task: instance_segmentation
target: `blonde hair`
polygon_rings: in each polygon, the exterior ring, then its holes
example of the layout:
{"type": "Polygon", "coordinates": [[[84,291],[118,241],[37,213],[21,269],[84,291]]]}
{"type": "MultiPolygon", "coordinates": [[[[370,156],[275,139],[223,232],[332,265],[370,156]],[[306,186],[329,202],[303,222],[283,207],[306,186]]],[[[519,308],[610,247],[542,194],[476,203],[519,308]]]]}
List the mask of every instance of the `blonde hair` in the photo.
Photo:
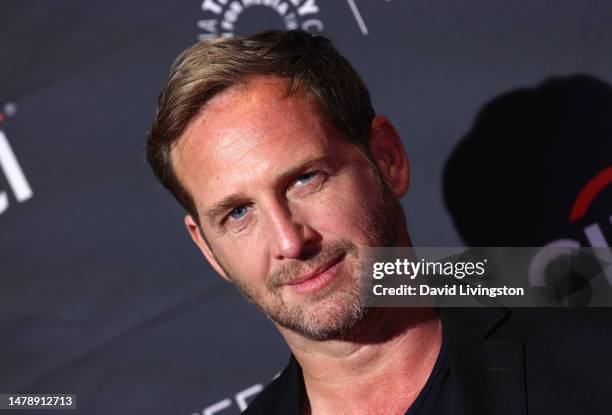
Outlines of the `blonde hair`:
{"type": "Polygon", "coordinates": [[[288,31],[269,31],[245,38],[221,38],[201,41],[180,54],[172,66],[169,77],[158,98],[157,111],[147,139],[147,159],[157,177],[194,219],[198,220],[193,200],[180,183],[173,171],[170,154],[171,149],[189,123],[214,96],[254,75],[272,75],[288,79],[287,93],[292,94],[299,90],[316,98],[324,115],[347,139],[368,152],[368,146],[371,122],[375,115],[366,86],[347,60],[335,49],[329,39],[300,30],[288,31]]]}

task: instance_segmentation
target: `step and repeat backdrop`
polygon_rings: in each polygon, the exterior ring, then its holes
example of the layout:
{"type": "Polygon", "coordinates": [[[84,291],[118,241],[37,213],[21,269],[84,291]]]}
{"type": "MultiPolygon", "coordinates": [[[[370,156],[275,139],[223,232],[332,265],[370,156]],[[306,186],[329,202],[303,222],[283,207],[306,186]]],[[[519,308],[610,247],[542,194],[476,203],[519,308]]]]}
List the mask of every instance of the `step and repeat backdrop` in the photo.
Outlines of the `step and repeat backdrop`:
{"type": "Polygon", "coordinates": [[[160,88],[177,53],[202,38],[245,35],[272,28],[300,28],[328,35],[362,75],[370,89],[377,112],[388,116],[401,134],[411,162],[412,186],[402,201],[415,246],[537,246],[561,244],[610,247],[612,237],[612,2],[543,1],[305,0],[147,0],[98,2],[13,0],[0,2],[0,393],[66,393],[76,395],[77,409],[66,413],[101,414],[238,414],[286,364],[290,353],[272,325],[210,269],[185,232],[180,207],[156,181],[144,158],[144,143],[160,88]]]}

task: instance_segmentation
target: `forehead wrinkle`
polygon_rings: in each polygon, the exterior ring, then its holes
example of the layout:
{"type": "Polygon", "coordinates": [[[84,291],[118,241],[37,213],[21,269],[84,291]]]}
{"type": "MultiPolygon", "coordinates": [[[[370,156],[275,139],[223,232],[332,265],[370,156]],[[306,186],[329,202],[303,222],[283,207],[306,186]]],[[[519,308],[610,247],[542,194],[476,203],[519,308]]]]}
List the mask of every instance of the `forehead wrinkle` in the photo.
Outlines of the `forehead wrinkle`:
{"type": "MultiPolygon", "coordinates": [[[[274,168],[274,161],[267,158],[257,158],[251,162],[243,162],[252,156],[253,151],[257,146],[261,145],[260,140],[246,140],[250,144],[237,153],[231,161],[225,158],[223,166],[215,166],[205,157],[206,147],[197,145],[193,148],[198,154],[191,155],[186,142],[182,144],[179,158],[183,157],[181,161],[193,165],[190,169],[182,168],[177,172],[177,176],[188,192],[193,195],[193,190],[190,185],[205,177],[206,181],[201,181],[199,188],[202,192],[207,192],[219,179],[219,174],[223,174],[227,180],[223,187],[230,187],[238,190],[233,194],[248,194],[252,186],[257,186],[257,180],[253,180],[274,168]],[[201,171],[206,168],[214,169],[214,173],[208,175],[201,171]],[[245,166],[239,169],[234,167],[241,164],[245,166]],[[186,154],[189,160],[185,159],[186,154]]],[[[220,141],[220,146],[214,150],[218,152],[222,149],[231,149],[237,140],[243,140],[239,136],[227,138],[212,137],[205,140],[220,141]]],[[[209,209],[196,202],[196,209],[208,211],[209,209]]],[[[187,141],[193,139],[194,134],[189,134],[184,137],[187,141]]],[[[202,201],[196,197],[197,202],[202,201]]]]}
{"type": "Polygon", "coordinates": [[[305,128],[312,131],[316,130],[322,139],[320,143],[325,147],[329,142],[329,127],[318,102],[313,96],[299,94],[286,96],[286,82],[280,79],[265,79],[261,78],[229,88],[211,99],[188,125],[183,135],[175,144],[171,156],[178,167],[175,172],[187,192],[192,195],[197,207],[203,208],[201,197],[195,197],[194,189],[200,193],[212,190],[209,186],[219,181],[221,173],[233,182],[224,183],[225,188],[236,184],[236,191],[247,190],[256,183],[247,179],[238,184],[235,180],[243,177],[252,179],[261,174],[279,167],[276,158],[265,155],[272,148],[274,154],[280,154],[292,149],[291,140],[283,140],[283,137],[300,136],[305,128]],[[228,114],[243,117],[237,129],[228,128],[228,114]],[[246,158],[254,154],[258,146],[262,146],[263,157],[257,157],[251,162],[243,162],[246,158]],[[222,160],[223,165],[215,166],[210,164],[216,160],[222,160]],[[204,174],[203,169],[210,169],[208,175],[204,174]],[[224,118],[220,125],[215,121],[224,118]],[[236,170],[236,163],[241,171],[236,170]],[[222,153],[226,156],[216,157],[222,153]],[[214,131],[218,126],[220,131],[214,131]],[[235,147],[239,151],[232,151],[235,147]]]}
{"type": "MultiPolygon", "coordinates": [[[[200,176],[201,170],[204,166],[208,158],[206,154],[209,150],[206,145],[200,145],[199,141],[219,141],[221,145],[214,150],[219,151],[232,145],[240,137],[235,137],[228,139],[220,138],[218,134],[213,133],[210,137],[205,138],[200,136],[198,129],[206,120],[208,111],[202,110],[187,126],[184,132],[171,147],[170,152],[170,156],[174,171],[177,177],[185,189],[191,194],[192,190],[189,187],[187,179],[193,179],[200,176]],[[184,166],[191,164],[195,165],[195,169],[191,172],[184,166]]],[[[219,108],[214,112],[226,112],[230,110],[229,108],[219,108]]]]}
{"type": "Polygon", "coordinates": [[[231,86],[216,95],[203,105],[193,118],[188,123],[181,135],[171,147],[171,155],[174,148],[178,149],[179,153],[184,153],[186,147],[188,147],[190,139],[196,135],[194,131],[196,129],[206,122],[208,117],[214,115],[210,112],[219,113],[223,113],[232,110],[232,106],[227,104],[235,99],[236,94],[242,91],[246,90],[246,85],[242,83],[238,83],[231,86]]]}

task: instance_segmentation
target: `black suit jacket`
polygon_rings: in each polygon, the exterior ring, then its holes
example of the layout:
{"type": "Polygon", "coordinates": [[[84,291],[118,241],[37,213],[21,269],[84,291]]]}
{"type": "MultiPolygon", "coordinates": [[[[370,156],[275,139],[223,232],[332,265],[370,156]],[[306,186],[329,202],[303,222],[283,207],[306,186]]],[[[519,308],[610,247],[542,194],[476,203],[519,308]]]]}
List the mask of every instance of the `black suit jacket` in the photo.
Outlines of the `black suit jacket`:
{"type": "MultiPolygon", "coordinates": [[[[472,308],[468,309],[440,309],[451,374],[454,378],[460,414],[471,415],[538,415],[544,414],[599,415],[612,415],[612,309],[530,309],[472,308]]],[[[247,415],[267,414],[298,415],[306,396],[300,366],[292,356],[288,366],[279,377],[266,387],[245,411],[247,415]]]]}

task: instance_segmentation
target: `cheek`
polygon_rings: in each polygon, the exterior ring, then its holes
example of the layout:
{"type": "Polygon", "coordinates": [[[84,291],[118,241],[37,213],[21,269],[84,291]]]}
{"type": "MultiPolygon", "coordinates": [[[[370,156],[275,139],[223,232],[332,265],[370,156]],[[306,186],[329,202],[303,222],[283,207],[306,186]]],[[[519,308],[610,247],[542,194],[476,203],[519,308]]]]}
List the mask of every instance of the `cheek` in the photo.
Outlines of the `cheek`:
{"type": "Polygon", "coordinates": [[[373,190],[367,181],[351,180],[344,183],[336,189],[332,189],[313,206],[308,208],[309,224],[324,236],[332,236],[336,238],[349,238],[357,242],[366,242],[363,226],[368,219],[373,190]]]}
{"type": "Polygon", "coordinates": [[[267,260],[264,254],[264,247],[255,241],[247,244],[245,240],[238,243],[234,242],[218,248],[217,258],[227,273],[229,273],[232,279],[239,280],[242,284],[255,285],[259,285],[258,282],[265,281],[267,274],[267,260]]]}

